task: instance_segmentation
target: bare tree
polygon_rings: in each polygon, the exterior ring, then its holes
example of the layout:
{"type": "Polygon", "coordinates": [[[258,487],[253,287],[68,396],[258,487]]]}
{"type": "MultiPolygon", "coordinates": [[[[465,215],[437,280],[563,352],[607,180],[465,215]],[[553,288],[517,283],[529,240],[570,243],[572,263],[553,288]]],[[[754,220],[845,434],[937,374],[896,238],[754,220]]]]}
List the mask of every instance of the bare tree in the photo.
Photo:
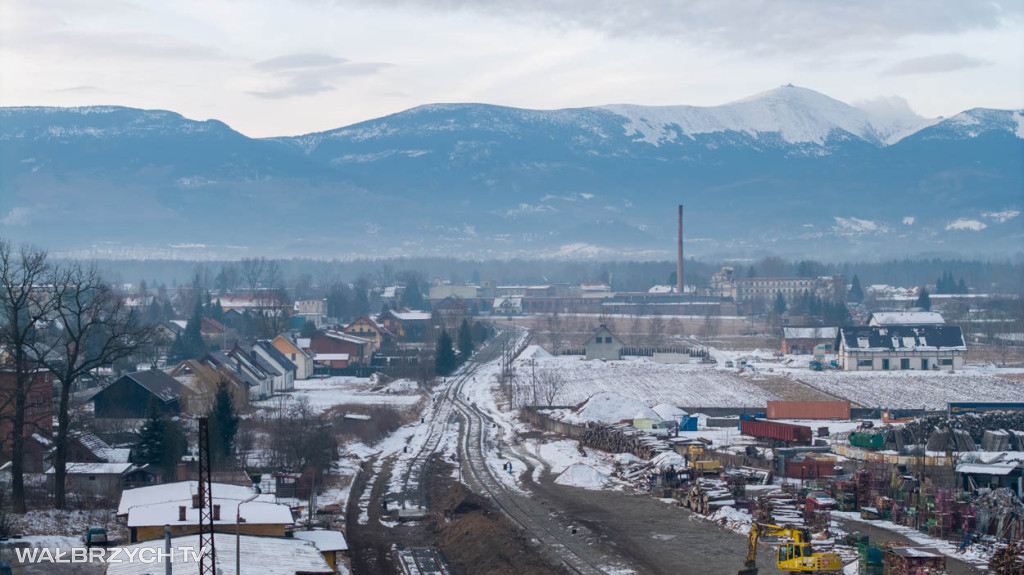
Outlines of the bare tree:
{"type": "Polygon", "coordinates": [[[30,343],[39,364],[53,373],[60,383],[60,393],[57,413],[58,427],[55,443],[54,464],[55,506],[62,510],[66,504],[65,482],[70,428],[70,395],[77,379],[95,369],[112,365],[118,361],[130,357],[138,350],[153,343],[155,328],[146,326],[136,310],[125,305],[124,299],[109,286],[94,267],[83,268],[78,262],[52,269],[50,283],[53,289],[50,293],[51,328],[30,343]]]}
{"type": "Polygon", "coordinates": [[[544,404],[550,406],[554,404],[554,401],[565,384],[565,379],[561,373],[555,370],[548,369],[542,371],[537,375],[536,382],[537,393],[544,404]]]}
{"type": "Polygon", "coordinates": [[[37,334],[37,324],[44,322],[50,312],[49,305],[50,298],[46,296],[43,285],[49,270],[46,251],[26,245],[15,251],[8,242],[0,240],[0,326],[0,341],[7,345],[15,377],[13,389],[5,390],[3,401],[3,419],[11,421],[11,486],[12,508],[15,513],[26,513],[24,481],[24,438],[26,425],[33,423],[26,419],[27,404],[31,386],[37,376],[37,367],[31,356],[30,347],[37,334]]]}

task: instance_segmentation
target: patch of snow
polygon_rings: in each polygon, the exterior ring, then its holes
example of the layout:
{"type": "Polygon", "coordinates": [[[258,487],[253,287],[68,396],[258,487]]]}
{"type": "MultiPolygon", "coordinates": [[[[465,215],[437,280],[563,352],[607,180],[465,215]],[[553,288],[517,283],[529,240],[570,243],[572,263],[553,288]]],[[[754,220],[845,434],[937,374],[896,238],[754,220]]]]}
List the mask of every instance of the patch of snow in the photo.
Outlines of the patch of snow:
{"type": "Polygon", "coordinates": [[[832,226],[832,230],[835,234],[846,237],[859,236],[870,234],[883,234],[889,231],[885,225],[872,220],[868,220],[851,217],[847,218],[836,216],[834,218],[836,224],[832,226]]]}
{"type": "Polygon", "coordinates": [[[656,146],[676,141],[682,137],[693,139],[693,135],[726,132],[741,132],[758,139],[762,134],[778,134],[787,143],[810,143],[823,145],[830,135],[837,130],[847,132],[873,143],[881,143],[866,112],[814,91],[792,86],[784,86],[720,106],[707,107],[681,106],[650,107],[631,105],[611,105],[602,107],[624,118],[626,135],[656,146]]]}
{"type": "Polygon", "coordinates": [[[572,486],[587,489],[602,489],[608,481],[608,477],[588,465],[578,463],[570,466],[556,478],[555,483],[562,485],[572,486]]]}
{"type": "Polygon", "coordinates": [[[641,400],[627,397],[611,392],[603,392],[594,395],[584,404],[582,408],[572,414],[570,418],[579,421],[586,421],[610,423],[616,423],[624,419],[636,419],[641,418],[659,420],[658,414],[646,406],[641,400]]]}
{"type": "Polygon", "coordinates": [[[916,218],[913,216],[907,216],[902,219],[902,223],[905,225],[911,226],[915,224],[916,218]]]}

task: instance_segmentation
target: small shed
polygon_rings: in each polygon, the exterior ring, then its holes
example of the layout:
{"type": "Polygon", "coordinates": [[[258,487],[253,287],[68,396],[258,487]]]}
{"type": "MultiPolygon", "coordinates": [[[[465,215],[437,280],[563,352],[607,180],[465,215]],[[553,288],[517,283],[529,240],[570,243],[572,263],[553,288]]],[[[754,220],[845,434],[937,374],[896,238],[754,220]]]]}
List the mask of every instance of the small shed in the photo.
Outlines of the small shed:
{"type": "Polygon", "coordinates": [[[348,554],[348,546],[344,534],[339,531],[325,530],[315,530],[311,531],[297,531],[293,533],[293,538],[313,543],[323,556],[332,569],[339,570],[338,566],[339,562],[343,562],[343,556],[348,554]]]}
{"type": "Polygon", "coordinates": [[[586,360],[620,360],[622,355],[622,350],[624,346],[621,340],[610,331],[605,324],[601,324],[585,342],[585,356],[586,360]]]}
{"type": "MultiPolygon", "coordinates": [[[[116,498],[120,496],[126,476],[131,472],[134,466],[130,463],[68,463],[65,481],[67,493],[90,498],[116,498]]],[[[54,467],[45,472],[48,484],[52,487],[55,475],[54,467]]]]}
{"type": "Polygon", "coordinates": [[[933,548],[916,547],[892,548],[884,554],[883,561],[886,573],[894,575],[915,575],[919,573],[927,573],[944,572],[946,568],[946,560],[945,555],[933,548]]]}

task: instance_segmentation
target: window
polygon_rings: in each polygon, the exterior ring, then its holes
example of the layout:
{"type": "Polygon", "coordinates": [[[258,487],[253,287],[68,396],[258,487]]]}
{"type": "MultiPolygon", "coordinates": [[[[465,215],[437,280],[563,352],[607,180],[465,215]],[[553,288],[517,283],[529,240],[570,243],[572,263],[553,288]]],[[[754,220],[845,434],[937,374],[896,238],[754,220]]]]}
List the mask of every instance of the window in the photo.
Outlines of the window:
{"type": "Polygon", "coordinates": [[[910,359],[908,358],[904,358],[900,360],[900,369],[903,370],[909,370],[910,368],[910,359]]]}
{"type": "Polygon", "coordinates": [[[889,370],[890,368],[890,360],[888,359],[883,359],[882,362],[882,369],[885,370],[889,370]]]}
{"type": "Polygon", "coordinates": [[[90,481],[94,481],[96,480],[96,476],[89,476],[88,479],[90,481]]]}
{"type": "Polygon", "coordinates": [[[858,360],[858,364],[857,362],[858,367],[872,367],[873,365],[873,361],[869,359],[867,360],[858,360]]]}
{"type": "Polygon", "coordinates": [[[926,358],[922,358],[921,361],[921,370],[925,370],[929,369],[928,359],[926,358]]]}
{"type": "Polygon", "coordinates": [[[953,365],[953,361],[952,357],[947,359],[941,359],[939,363],[940,363],[940,365],[948,366],[952,366],[953,365]]]}

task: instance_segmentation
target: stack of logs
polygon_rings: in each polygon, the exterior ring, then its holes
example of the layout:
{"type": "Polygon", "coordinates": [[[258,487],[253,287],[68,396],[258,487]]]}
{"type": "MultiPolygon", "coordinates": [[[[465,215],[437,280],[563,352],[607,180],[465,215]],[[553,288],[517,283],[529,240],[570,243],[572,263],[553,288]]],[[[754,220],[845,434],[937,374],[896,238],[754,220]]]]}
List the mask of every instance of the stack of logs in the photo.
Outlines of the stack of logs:
{"type": "Polygon", "coordinates": [[[617,425],[594,425],[585,430],[581,435],[579,441],[581,445],[612,453],[630,453],[642,459],[649,459],[664,451],[669,451],[667,444],[647,434],[640,432],[629,426],[621,424],[617,425]]]}

